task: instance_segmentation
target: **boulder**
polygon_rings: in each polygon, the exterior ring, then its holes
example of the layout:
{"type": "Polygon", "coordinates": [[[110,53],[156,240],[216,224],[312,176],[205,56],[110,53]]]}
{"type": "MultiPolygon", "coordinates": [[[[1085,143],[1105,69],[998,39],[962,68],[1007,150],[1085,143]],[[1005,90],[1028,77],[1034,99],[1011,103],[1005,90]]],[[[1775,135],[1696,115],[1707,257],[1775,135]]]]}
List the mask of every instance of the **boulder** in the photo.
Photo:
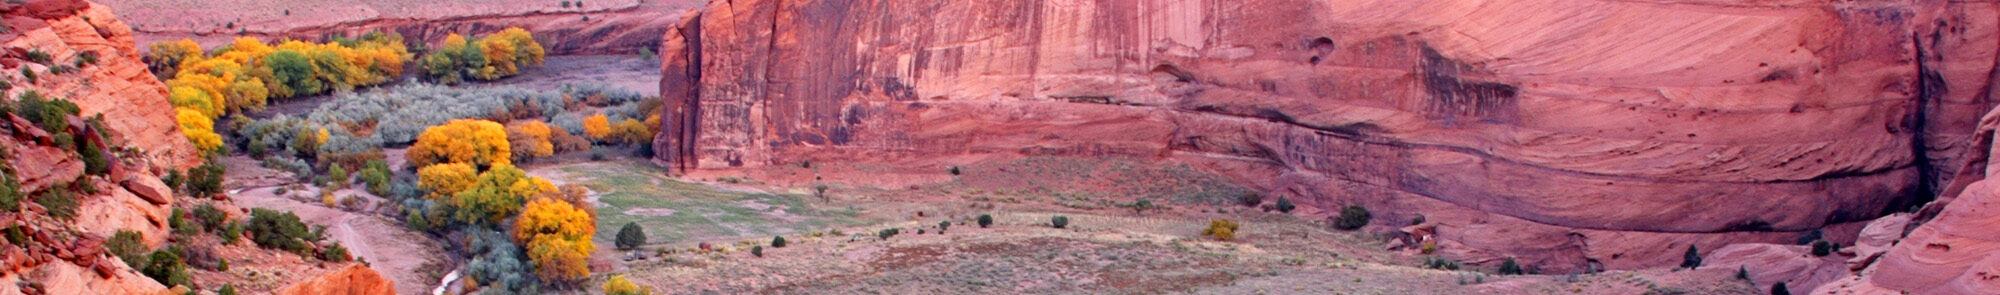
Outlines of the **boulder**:
{"type": "Polygon", "coordinates": [[[130,191],[137,196],[155,205],[166,205],[171,204],[173,197],[173,190],[160,180],[149,175],[141,175],[133,174],[120,181],[120,185],[125,189],[130,191]]]}

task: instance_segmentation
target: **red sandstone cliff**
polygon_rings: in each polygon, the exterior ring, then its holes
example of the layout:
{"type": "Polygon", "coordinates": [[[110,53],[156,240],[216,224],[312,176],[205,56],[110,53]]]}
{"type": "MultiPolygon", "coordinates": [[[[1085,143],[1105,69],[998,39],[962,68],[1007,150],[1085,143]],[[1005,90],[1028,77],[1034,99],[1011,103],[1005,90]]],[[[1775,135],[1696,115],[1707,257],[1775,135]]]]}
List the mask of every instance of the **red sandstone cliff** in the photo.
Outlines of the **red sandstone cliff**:
{"type": "Polygon", "coordinates": [[[359,264],[351,264],[346,267],[325,275],[291,285],[279,290],[274,294],[295,295],[333,295],[337,294],[352,295],[362,295],[395,294],[393,283],[376,271],[366,266],[359,264]]]}
{"type": "Polygon", "coordinates": [[[2000,294],[2000,234],[1993,231],[2000,226],[2000,181],[1988,178],[2000,169],[1992,159],[1995,130],[2000,128],[2000,109],[1982,119],[1974,141],[1972,163],[1961,182],[1967,183],[1961,193],[1941,201],[1933,206],[1939,208],[1935,217],[1912,229],[1863,271],[1855,282],[1821,290],[1817,294],[2000,294]]]}
{"type": "Polygon", "coordinates": [[[668,31],[662,43],[662,92],[668,102],[655,160],[682,169],[754,167],[811,159],[834,160],[1040,154],[1128,157],[1192,163],[1231,173],[1244,183],[1321,208],[1361,203],[1398,221],[1420,213],[1441,224],[1439,234],[1456,254],[1474,259],[1521,255],[1546,270],[1560,271],[1598,263],[1614,269],[1671,264],[1690,243],[1711,250],[1727,243],[1789,241],[1801,232],[1824,227],[1848,237],[1866,220],[1919,204],[1951,178],[1978,116],[1990,107],[2000,20],[1993,2],[1916,0],[1843,1],[1343,0],[1074,0],[1028,1],[739,0],[711,2],[668,31]]]}

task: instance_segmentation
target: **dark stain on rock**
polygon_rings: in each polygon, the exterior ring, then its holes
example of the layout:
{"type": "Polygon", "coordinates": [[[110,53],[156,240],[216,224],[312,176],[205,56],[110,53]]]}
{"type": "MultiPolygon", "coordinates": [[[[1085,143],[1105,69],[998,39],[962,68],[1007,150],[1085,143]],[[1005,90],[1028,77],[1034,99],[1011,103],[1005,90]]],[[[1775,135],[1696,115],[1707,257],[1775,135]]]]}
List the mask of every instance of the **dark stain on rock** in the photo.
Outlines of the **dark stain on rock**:
{"type": "Polygon", "coordinates": [[[1429,97],[1426,113],[1432,118],[1455,122],[1462,119],[1469,119],[1490,122],[1514,122],[1518,117],[1518,107],[1517,103],[1518,87],[1510,84],[1470,80],[1460,76],[1466,73],[1475,71],[1474,67],[1446,58],[1434,49],[1427,47],[1422,49],[1423,59],[1421,69],[1425,90],[1429,97]]]}

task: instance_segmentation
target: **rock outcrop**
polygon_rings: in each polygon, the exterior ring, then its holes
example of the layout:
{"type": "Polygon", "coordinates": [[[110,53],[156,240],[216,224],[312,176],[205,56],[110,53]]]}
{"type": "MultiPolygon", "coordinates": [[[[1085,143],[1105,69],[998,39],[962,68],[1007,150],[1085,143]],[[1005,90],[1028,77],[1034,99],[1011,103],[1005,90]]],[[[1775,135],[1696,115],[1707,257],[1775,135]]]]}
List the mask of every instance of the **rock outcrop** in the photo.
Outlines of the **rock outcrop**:
{"type": "Polygon", "coordinates": [[[1126,157],[1195,164],[1235,176],[1238,181],[1317,209],[1359,203],[1377,211],[1379,220],[1405,220],[1419,213],[1440,224],[1437,234],[1449,253],[1480,261],[1515,255],[1546,271],[1672,265],[1690,243],[1706,250],[1737,242],[1789,242],[1803,232],[1827,227],[1830,237],[1853,237],[1864,221],[1926,202],[1954,175],[1977,117],[1990,107],[2000,21],[1993,2],[1906,0],[1852,1],[1332,0],[1188,1],[1145,0],[957,1],[826,0],[812,1],[714,0],[668,31],[662,42],[664,119],[654,144],[658,161],[681,170],[756,167],[798,162],[1036,155],[1126,157]]]}
{"type": "Polygon", "coordinates": [[[150,294],[169,290],[108,253],[102,244],[117,231],[137,231],[148,248],[166,244],[169,216],[175,202],[172,190],[157,178],[169,170],[181,170],[199,164],[198,153],[180,132],[169,105],[165,86],[146,71],[126,26],[105,7],[81,0],[35,0],[0,3],[0,20],[8,28],[0,36],[0,76],[8,87],[0,87],[0,96],[10,104],[29,91],[45,97],[73,102],[80,110],[78,116],[65,116],[67,129],[54,130],[10,112],[0,124],[0,142],[10,173],[20,181],[19,193],[32,197],[33,202],[23,201],[19,210],[0,211],[0,226],[26,238],[0,242],[0,294],[150,294]],[[88,149],[104,155],[101,169],[89,169],[93,162],[82,155],[88,149]],[[102,125],[87,119],[102,117],[102,125]],[[74,217],[58,217],[58,210],[74,217]]]}
{"type": "Polygon", "coordinates": [[[1968,169],[1980,169],[1966,175],[1977,180],[1964,187],[1963,192],[1936,205],[1942,209],[1935,217],[1915,228],[1881,255],[1863,276],[1860,284],[1844,287],[1838,292],[1822,292],[1828,294],[2000,294],[2000,233],[1993,230],[2000,227],[2000,182],[1990,178],[2000,166],[1990,162],[1995,152],[1992,142],[2000,125],[2000,109],[1983,118],[1973,146],[1983,150],[1970,158],[1981,160],[1977,165],[1967,165],[1968,169]]]}
{"type": "Polygon", "coordinates": [[[550,55],[589,54],[631,54],[657,45],[664,30],[674,22],[676,13],[701,2],[697,0],[621,0],[589,1],[589,6],[569,6],[567,2],[509,0],[503,1],[428,2],[420,1],[341,1],[319,0],[297,1],[223,0],[168,3],[152,0],[103,0],[105,4],[126,12],[125,16],[138,27],[141,44],[189,37],[209,47],[226,44],[238,36],[253,36],[270,40],[286,38],[312,40],[336,34],[355,36],[373,31],[393,31],[413,40],[440,41],[448,34],[484,34],[510,27],[522,27],[531,30],[550,55]]]}
{"type": "Polygon", "coordinates": [[[336,294],[359,295],[396,294],[393,283],[371,268],[360,264],[351,264],[346,267],[322,276],[288,286],[278,290],[274,294],[289,295],[332,295],[336,294]]]}

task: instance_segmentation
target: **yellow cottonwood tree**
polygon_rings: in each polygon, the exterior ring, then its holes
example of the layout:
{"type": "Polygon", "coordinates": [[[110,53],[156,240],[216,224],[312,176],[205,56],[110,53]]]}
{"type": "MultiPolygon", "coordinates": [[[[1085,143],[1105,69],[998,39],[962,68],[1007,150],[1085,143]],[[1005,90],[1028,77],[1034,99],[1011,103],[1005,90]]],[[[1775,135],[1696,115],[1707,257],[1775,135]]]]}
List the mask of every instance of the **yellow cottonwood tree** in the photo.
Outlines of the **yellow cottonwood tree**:
{"type": "Polygon", "coordinates": [[[222,144],[220,136],[213,129],[213,121],[196,110],[185,108],[175,108],[177,121],[185,136],[199,149],[206,152],[218,151],[222,144]]]}
{"type": "Polygon", "coordinates": [[[477,177],[477,171],[472,165],[463,163],[447,163],[424,166],[418,170],[418,185],[431,193],[430,197],[434,199],[455,194],[472,187],[477,177]]]}
{"type": "Polygon", "coordinates": [[[527,176],[525,172],[510,164],[497,164],[487,171],[480,174],[472,186],[453,195],[453,204],[457,206],[456,216],[459,221],[474,224],[493,224],[515,215],[527,200],[537,197],[555,193],[557,189],[552,183],[544,179],[527,176]]]}
{"type": "Polygon", "coordinates": [[[537,198],[526,205],[520,217],[516,219],[514,237],[529,248],[529,255],[538,270],[536,274],[545,280],[560,281],[577,280],[589,276],[588,257],[595,247],[590,239],[595,233],[594,217],[566,202],[552,198],[537,198]]]}
{"type": "Polygon", "coordinates": [[[415,143],[406,153],[406,158],[413,166],[422,167],[440,163],[465,163],[483,167],[511,164],[511,149],[504,126],[491,121],[459,119],[450,121],[445,124],[431,127],[420,133],[415,143]]]}
{"type": "Polygon", "coordinates": [[[586,136],[594,140],[601,141],[607,141],[611,139],[612,130],[610,122],[606,115],[600,113],[585,118],[583,121],[583,128],[586,136]]]}
{"type": "Polygon", "coordinates": [[[540,121],[517,121],[508,125],[508,135],[512,145],[512,151],[517,158],[536,158],[552,156],[555,151],[554,145],[551,140],[553,133],[549,125],[540,121]]]}

